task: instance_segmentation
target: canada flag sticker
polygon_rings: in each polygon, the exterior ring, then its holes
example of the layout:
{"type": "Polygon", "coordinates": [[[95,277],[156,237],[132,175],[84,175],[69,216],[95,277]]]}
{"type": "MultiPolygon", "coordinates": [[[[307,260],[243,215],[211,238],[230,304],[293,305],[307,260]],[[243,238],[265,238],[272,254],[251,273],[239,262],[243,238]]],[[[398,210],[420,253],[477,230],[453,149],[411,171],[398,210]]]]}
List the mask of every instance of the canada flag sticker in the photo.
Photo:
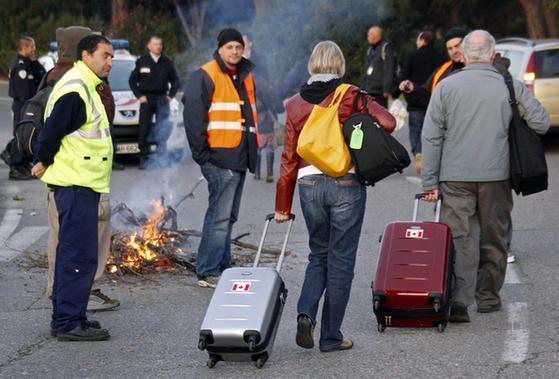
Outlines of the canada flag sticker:
{"type": "Polygon", "coordinates": [[[405,237],[406,238],[419,239],[423,238],[424,234],[424,230],[420,228],[412,228],[406,230],[405,237]]]}
{"type": "Polygon", "coordinates": [[[231,289],[232,292],[247,292],[250,290],[251,284],[250,282],[234,282],[231,289]]]}

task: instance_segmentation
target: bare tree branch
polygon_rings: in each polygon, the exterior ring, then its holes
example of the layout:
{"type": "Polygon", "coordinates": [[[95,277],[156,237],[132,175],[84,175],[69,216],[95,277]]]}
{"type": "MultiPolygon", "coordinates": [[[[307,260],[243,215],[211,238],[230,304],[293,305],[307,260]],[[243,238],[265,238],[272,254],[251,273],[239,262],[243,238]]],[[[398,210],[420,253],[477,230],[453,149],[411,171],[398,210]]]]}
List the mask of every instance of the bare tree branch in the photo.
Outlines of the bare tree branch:
{"type": "Polygon", "coordinates": [[[183,6],[179,0],[173,0],[173,3],[182,26],[192,47],[195,46],[201,41],[206,8],[206,4],[204,1],[194,0],[186,0],[187,15],[183,11],[183,6]]]}

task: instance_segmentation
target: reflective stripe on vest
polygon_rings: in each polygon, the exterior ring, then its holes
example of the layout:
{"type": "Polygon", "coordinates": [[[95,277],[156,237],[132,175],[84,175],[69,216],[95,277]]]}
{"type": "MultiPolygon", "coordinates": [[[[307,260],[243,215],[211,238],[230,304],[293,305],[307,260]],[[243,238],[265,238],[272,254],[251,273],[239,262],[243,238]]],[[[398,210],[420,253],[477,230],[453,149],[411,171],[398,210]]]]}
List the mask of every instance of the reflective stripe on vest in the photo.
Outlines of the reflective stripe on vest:
{"type": "Polygon", "coordinates": [[[244,101],[240,99],[239,94],[233,83],[229,74],[222,71],[218,63],[215,59],[200,67],[208,74],[214,85],[214,91],[212,95],[211,103],[208,113],[208,118],[207,135],[208,143],[211,148],[235,148],[240,145],[242,138],[242,133],[246,131],[257,134],[257,125],[256,102],[252,74],[248,74],[243,83],[245,87],[252,111],[253,118],[255,125],[248,125],[248,129],[244,124],[246,120],[242,116],[242,108],[244,101]]]}
{"type": "Polygon", "coordinates": [[[432,83],[431,89],[431,93],[433,93],[436,86],[441,77],[452,64],[454,62],[451,60],[446,62],[438,69],[433,78],[432,83]]]}

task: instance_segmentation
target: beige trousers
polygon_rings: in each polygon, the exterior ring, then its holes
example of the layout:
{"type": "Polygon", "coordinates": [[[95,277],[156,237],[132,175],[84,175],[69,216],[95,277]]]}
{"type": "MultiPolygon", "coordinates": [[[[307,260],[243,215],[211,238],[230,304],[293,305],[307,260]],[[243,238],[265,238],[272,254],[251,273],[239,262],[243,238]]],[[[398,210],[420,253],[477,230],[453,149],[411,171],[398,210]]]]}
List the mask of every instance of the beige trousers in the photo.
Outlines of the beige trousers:
{"type": "MultiPolygon", "coordinates": [[[[103,275],[110,251],[111,233],[110,220],[111,214],[109,194],[103,193],[100,197],[98,215],[99,219],[98,224],[98,237],[99,241],[98,260],[98,266],[94,280],[98,280],[103,275]]],[[[56,250],[58,242],[59,227],[58,214],[54,197],[54,192],[51,190],[48,191],[47,205],[49,227],[48,248],[48,269],[47,296],[51,296],[54,280],[54,276],[56,257],[56,250]]]]}

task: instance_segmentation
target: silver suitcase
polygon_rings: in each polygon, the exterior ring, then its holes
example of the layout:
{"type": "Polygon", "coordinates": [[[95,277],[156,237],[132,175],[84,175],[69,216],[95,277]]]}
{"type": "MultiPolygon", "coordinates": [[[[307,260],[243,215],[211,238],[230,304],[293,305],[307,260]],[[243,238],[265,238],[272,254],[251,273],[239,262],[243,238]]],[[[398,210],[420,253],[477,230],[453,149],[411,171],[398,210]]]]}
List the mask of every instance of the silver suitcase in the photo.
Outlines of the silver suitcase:
{"type": "Polygon", "coordinates": [[[258,267],[263,246],[269,225],[275,216],[271,214],[266,217],[264,229],[258,248],[253,266],[245,268],[230,268],[224,271],[221,276],[211,300],[201,327],[198,346],[200,350],[207,350],[209,357],[207,364],[210,369],[219,361],[254,361],[257,368],[262,368],[270,355],[287,295],[287,290],[279,272],[281,268],[295,215],[290,214],[288,227],[276,268],[258,267]]]}

